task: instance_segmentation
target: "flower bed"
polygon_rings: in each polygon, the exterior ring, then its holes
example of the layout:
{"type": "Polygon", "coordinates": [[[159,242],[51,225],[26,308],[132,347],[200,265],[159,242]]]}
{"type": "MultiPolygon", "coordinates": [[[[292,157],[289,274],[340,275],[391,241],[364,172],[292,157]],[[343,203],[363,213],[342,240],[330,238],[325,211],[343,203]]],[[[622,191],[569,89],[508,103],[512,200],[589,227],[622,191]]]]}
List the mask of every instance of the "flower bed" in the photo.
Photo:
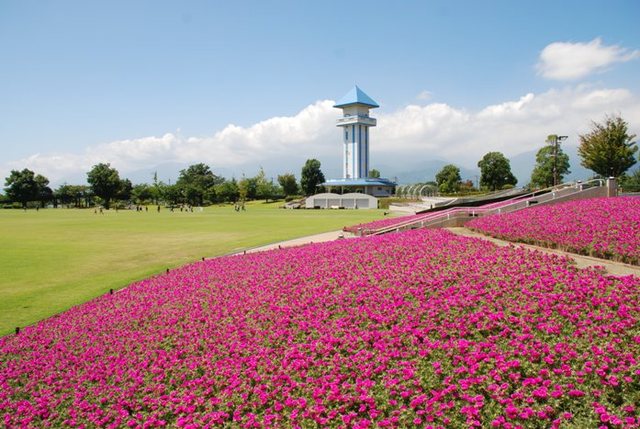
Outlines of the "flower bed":
{"type": "Polygon", "coordinates": [[[102,297],[0,340],[0,422],[9,427],[216,427],[466,427],[637,427],[640,398],[640,279],[633,277],[607,277],[596,271],[575,269],[569,259],[511,247],[499,247],[482,240],[456,236],[444,230],[422,230],[206,260],[134,284],[123,291],[102,297]]]}
{"type": "Polygon", "coordinates": [[[554,205],[534,207],[516,212],[479,218],[467,224],[469,228],[500,238],[560,249],[576,253],[620,261],[636,265],[640,264],[640,197],[615,197],[572,201],[554,205]]]}

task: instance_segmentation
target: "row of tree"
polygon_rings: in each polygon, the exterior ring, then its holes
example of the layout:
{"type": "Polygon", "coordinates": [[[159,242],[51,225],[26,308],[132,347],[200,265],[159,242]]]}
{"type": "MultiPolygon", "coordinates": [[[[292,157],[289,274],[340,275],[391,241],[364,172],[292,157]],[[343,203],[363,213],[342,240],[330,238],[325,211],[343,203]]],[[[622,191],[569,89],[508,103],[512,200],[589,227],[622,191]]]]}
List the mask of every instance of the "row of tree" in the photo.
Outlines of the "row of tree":
{"type": "MultiPolygon", "coordinates": [[[[581,165],[602,177],[618,177],[622,186],[629,190],[640,190],[640,169],[629,175],[625,174],[637,161],[634,155],[638,149],[633,139],[637,136],[628,134],[628,124],[619,116],[606,117],[604,123],[593,122],[591,132],[579,136],[580,142],[578,153],[581,159],[581,165]]],[[[562,182],[565,176],[570,173],[570,164],[568,155],[563,152],[560,144],[564,136],[549,135],[545,144],[537,153],[535,166],[532,172],[529,186],[535,188],[546,188],[562,182]]],[[[477,163],[481,173],[479,186],[484,189],[495,190],[515,185],[517,180],[512,173],[509,160],[500,152],[489,152],[477,163]]],[[[463,182],[460,175],[460,169],[452,163],[443,167],[436,175],[436,183],[441,193],[454,193],[469,187],[469,181],[463,182]]]]}
{"type": "Polygon", "coordinates": [[[87,174],[87,185],[77,185],[63,184],[53,191],[49,186],[49,179],[28,169],[12,170],[10,175],[5,180],[5,198],[12,202],[20,203],[25,209],[28,203],[35,202],[42,207],[47,203],[77,207],[86,207],[98,203],[109,209],[115,201],[118,204],[157,204],[202,206],[213,203],[242,201],[256,199],[270,200],[279,197],[291,197],[301,194],[310,195],[318,191],[325,180],[319,160],[308,159],[302,169],[300,185],[293,173],[287,173],[277,176],[277,182],[267,178],[262,167],[255,177],[244,177],[238,181],[234,178],[228,179],[215,175],[208,166],[202,163],[195,164],[181,170],[176,184],[164,183],[154,174],[152,183],[144,183],[133,185],[129,179],[122,179],[118,171],[108,163],[98,163],[87,174]]]}
{"type": "MultiPolygon", "coordinates": [[[[508,186],[514,186],[517,182],[517,180],[511,171],[510,162],[501,152],[488,152],[478,163],[481,172],[480,179],[480,188],[491,190],[502,189],[508,186]]],[[[468,190],[473,189],[473,182],[469,180],[463,182],[460,173],[460,168],[452,164],[447,164],[435,175],[436,182],[439,192],[447,194],[459,192],[463,189],[468,190]]]]}
{"type": "MultiPolygon", "coordinates": [[[[318,192],[325,179],[318,159],[309,159],[302,168],[300,184],[291,172],[277,176],[277,182],[267,178],[262,168],[255,177],[244,177],[240,180],[223,178],[214,174],[206,164],[198,163],[180,171],[179,177],[175,184],[168,184],[158,180],[156,173],[153,177],[153,182],[133,185],[129,179],[121,179],[118,171],[109,164],[101,163],[94,166],[87,174],[87,185],[74,185],[64,184],[55,190],[51,189],[47,178],[28,169],[11,171],[5,182],[6,200],[20,203],[24,208],[30,202],[61,204],[78,207],[93,205],[97,196],[99,203],[109,208],[113,201],[126,204],[163,203],[171,205],[187,204],[197,206],[220,202],[231,202],[259,199],[269,200],[278,197],[291,197],[297,195],[310,195],[318,192]]],[[[628,125],[620,116],[606,117],[603,124],[593,122],[591,132],[580,136],[580,144],[578,151],[583,166],[604,177],[619,177],[624,188],[631,190],[640,190],[640,169],[627,177],[626,171],[637,162],[635,156],[637,149],[634,135],[628,135],[628,125]]],[[[548,187],[561,182],[570,171],[569,158],[562,150],[560,143],[564,136],[550,135],[547,139],[547,144],[536,153],[536,163],[531,176],[530,186],[536,188],[548,187]]],[[[479,188],[494,190],[516,185],[517,180],[511,171],[509,160],[500,152],[488,152],[477,164],[480,169],[479,188]]],[[[459,168],[452,163],[443,167],[436,175],[436,185],[441,193],[451,193],[473,189],[473,181],[462,181],[459,168]]],[[[379,177],[380,173],[376,170],[371,170],[370,177],[379,177]]]]}

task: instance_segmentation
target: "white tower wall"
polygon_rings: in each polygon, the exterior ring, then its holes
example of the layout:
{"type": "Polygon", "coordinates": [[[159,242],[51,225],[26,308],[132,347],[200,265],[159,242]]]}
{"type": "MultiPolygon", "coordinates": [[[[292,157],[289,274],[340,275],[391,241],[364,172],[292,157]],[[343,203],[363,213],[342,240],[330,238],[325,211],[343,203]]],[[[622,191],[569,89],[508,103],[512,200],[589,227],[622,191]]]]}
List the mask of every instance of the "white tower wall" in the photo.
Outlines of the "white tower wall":
{"type": "Polygon", "coordinates": [[[343,177],[353,179],[368,177],[369,165],[369,129],[370,125],[364,124],[357,121],[351,124],[342,125],[338,125],[343,128],[343,177]]]}

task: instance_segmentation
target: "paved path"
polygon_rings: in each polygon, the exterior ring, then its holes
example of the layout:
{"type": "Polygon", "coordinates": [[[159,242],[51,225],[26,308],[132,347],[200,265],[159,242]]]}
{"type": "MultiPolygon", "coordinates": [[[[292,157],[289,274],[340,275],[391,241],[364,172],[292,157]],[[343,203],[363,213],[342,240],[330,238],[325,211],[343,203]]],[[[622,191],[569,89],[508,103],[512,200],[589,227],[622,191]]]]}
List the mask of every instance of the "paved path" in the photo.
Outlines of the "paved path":
{"type": "Polygon", "coordinates": [[[573,259],[579,268],[594,266],[604,267],[607,273],[615,275],[635,275],[640,277],[640,267],[622,263],[586,256],[576,254],[563,251],[526,244],[501,240],[473,231],[463,227],[453,227],[447,229],[458,235],[484,239],[495,243],[500,246],[506,246],[511,245],[523,247],[528,249],[540,251],[546,253],[567,256],[573,259]]]}
{"type": "MultiPolygon", "coordinates": [[[[353,238],[353,235],[340,230],[338,231],[334,231],[313,235],[270,244],[246,250],[246,253],[251,253],[283,247],[291,247],[306,244],[331,241],[344,238],[353,238]]],[[[245,253],[243,251],[237,253],[245,253]]]]}

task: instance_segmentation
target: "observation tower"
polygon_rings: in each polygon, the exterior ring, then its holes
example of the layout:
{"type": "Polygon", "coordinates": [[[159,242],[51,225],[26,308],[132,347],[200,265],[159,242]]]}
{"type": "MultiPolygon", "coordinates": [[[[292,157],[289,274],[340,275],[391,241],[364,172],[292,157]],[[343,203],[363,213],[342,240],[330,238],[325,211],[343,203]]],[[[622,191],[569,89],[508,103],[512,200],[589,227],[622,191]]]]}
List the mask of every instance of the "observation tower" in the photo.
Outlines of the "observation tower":
{"type": "Polygon", "coordinates": [[[332,179],[322,184],[329,188],[339,188],[341,192],[358,192],[376,196],[390,196],[394,193],[395,183],[387,179],[369,177],[370,166],[369,149],[370,145],[369,128],[377,125],[377,120],[369,115],[370,109],[380,107],[373,99],[356,85],[333,107],[342,109],[342,117],[337,119],[336,124],[342,132],[343,178],[339,179],[332,179]]]}
{"type": "Polygon", "coordinates": [[[343,116],[337,119],[336,125],[342,128],[343,132],[343,177],[347,179],[358,179],[368,177],[369,167],[369,127],[375,127],[377,123],[376,119],[369,116],[369,110],[380,106],[356,85],[352,90],[341,99],[334,107],[342,109],[343,116]]]}

